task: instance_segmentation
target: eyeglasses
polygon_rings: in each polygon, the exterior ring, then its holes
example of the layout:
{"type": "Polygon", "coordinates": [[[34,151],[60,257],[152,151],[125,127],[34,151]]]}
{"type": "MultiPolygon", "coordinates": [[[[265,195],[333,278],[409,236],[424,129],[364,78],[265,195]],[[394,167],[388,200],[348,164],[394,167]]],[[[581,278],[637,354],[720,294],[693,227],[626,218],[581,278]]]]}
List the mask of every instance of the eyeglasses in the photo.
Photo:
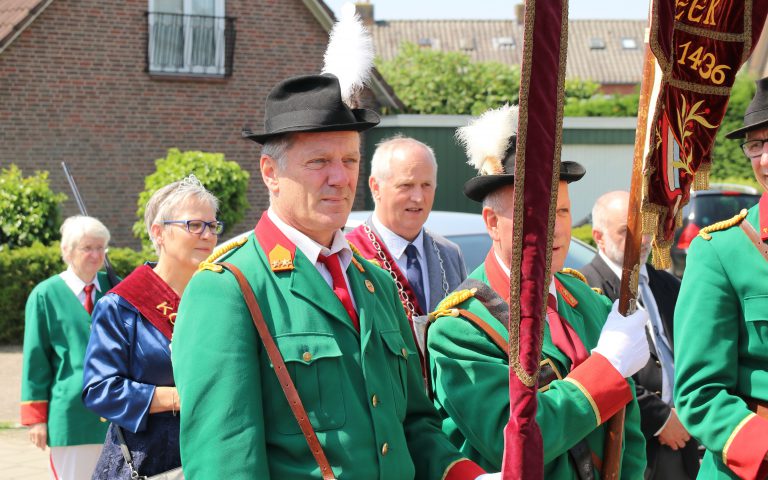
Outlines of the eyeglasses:
{"type": "Polygon", "coordinates": [[[77,250],[83,253],[87,254],[96,253],[100,254],[108,252],[108,249],[105,247],[91,247],[87,246],[89,247],[77,247],[77,250]]]}
{"type": "Polygon", "coordinates": [[[204,232],[206,227],[208,227],[212,233],[218,236],[223,233],[224,227],[224,223],[220,221],[214,221],[208,222],[201,220],[173,220],[171,221],[167,221],[161,222],[165,225],[172,224],[183,224],[189,233],[197,235],[202,235],[204,232]]]}
{"type": "Polygon", "coordinates": [[[741,146],[743,151],[745,155],[751,159],[762,155],[764,148],[764,144],[768,142],[768,139],[755,139],[744,142],[741,146]]]}

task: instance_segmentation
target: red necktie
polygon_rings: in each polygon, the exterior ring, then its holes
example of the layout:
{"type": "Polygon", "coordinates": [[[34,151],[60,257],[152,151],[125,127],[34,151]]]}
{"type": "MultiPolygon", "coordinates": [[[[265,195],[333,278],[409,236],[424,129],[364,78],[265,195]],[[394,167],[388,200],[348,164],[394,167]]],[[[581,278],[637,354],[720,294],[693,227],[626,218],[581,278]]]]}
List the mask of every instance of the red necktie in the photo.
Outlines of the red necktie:
{"type": "Polygon", "coordinates": [[[337,254],[335,253],[328,256],[319,255],[318,261],[325,265],[332,277],[333,289],[334,294],[338,297],[348,314],[356,330],[359,330],[359,320],[353,304],[351,296],[345,279],[341,267],[340,261],[337,254]]]}
{"type": "Polygon", "coordinates": [[[89,284],[84,287],[85,296],[85,300],[84,307],[89,314],[93,313],[94,305],[92,295],[93,289],[94,291],[95,285],[93,284],[89,284]]]}
{"type": "Polygon", "coordinates": [[[583,344],[573,328],[566,319],[562,318],[557,311],[557,301],[554,295],[549,294],[547,312],[551,336],[553,344],[571,360],[573,369],[588,358],[588,354],[583,344]]]}

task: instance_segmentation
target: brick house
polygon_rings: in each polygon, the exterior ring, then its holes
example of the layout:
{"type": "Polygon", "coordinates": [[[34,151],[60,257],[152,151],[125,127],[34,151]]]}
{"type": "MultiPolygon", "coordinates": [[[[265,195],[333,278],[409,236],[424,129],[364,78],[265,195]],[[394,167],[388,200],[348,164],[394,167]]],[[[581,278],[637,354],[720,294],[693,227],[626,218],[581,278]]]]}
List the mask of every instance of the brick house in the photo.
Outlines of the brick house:
{"type": "MultiPolygon", "coordinates": [[[[138,193],[143,189],[145,176],[154,171],[154,161],[165,156],[168,148],[222,152],[251,173],[249,200],[251,207],[244,222],[232,231],[250,229],[269,200],[258,173],[258,145],[240,138],[241,126],[262,129],[264,97],[278,80],[294,75],[319,72],[333,15],[321,0],[111,0],[0,0],[0,167],[14,162],[29,175],[35,170],[49,170],[53,189],[70,194],[59,162],[66,161],[78,183],[90,214],[101,219],[112,230],[114,245],[138,247],[138,241],[131,235],[138,193]]],[[[377,74],[366,98],[366,106],[398,106],[398,100],[377,74]]],[[[367,174],[362,171],[357,205],[362,208],[367,174]]],[[[64,216],[78,213],[71,197],[63,207],[64,216]]]]}

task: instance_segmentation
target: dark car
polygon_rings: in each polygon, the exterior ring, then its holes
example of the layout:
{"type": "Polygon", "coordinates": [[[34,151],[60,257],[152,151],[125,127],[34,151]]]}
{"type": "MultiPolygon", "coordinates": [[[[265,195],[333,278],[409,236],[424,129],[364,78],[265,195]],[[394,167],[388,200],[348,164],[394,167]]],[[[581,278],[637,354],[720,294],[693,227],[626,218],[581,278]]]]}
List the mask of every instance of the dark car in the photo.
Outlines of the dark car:
{"type": "Polygon", "coordinates": [[[681,278],[685,269],[687,252],[691,242],[699,233],[701,229],[716,222],[731,218],[743,209],[747,209],[758,203],[760,196],[755,188],[740,185],[712,184],[709,190],[692,191],[689,203],[683,208],[682,217],[682,225],[676,232],[671,250],[672,266],[672,273],[681,278]]]}

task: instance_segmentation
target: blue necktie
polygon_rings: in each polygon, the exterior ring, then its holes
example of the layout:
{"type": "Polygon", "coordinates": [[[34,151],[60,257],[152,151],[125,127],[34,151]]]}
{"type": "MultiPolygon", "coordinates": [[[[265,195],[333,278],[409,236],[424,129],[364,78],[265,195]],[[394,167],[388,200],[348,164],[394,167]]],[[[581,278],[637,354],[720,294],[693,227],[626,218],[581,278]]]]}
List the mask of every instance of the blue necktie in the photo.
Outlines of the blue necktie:
{"type": "Polygon", "coordinates": [[[411,243],[406,247],[405,251],[407,258],[406,277],[410,285],[416,296],[419,306],[424,313],[428,312],[429,307],[424,296],[423,276],[421,266],[419,261],[417,248],[411,243]]]}

